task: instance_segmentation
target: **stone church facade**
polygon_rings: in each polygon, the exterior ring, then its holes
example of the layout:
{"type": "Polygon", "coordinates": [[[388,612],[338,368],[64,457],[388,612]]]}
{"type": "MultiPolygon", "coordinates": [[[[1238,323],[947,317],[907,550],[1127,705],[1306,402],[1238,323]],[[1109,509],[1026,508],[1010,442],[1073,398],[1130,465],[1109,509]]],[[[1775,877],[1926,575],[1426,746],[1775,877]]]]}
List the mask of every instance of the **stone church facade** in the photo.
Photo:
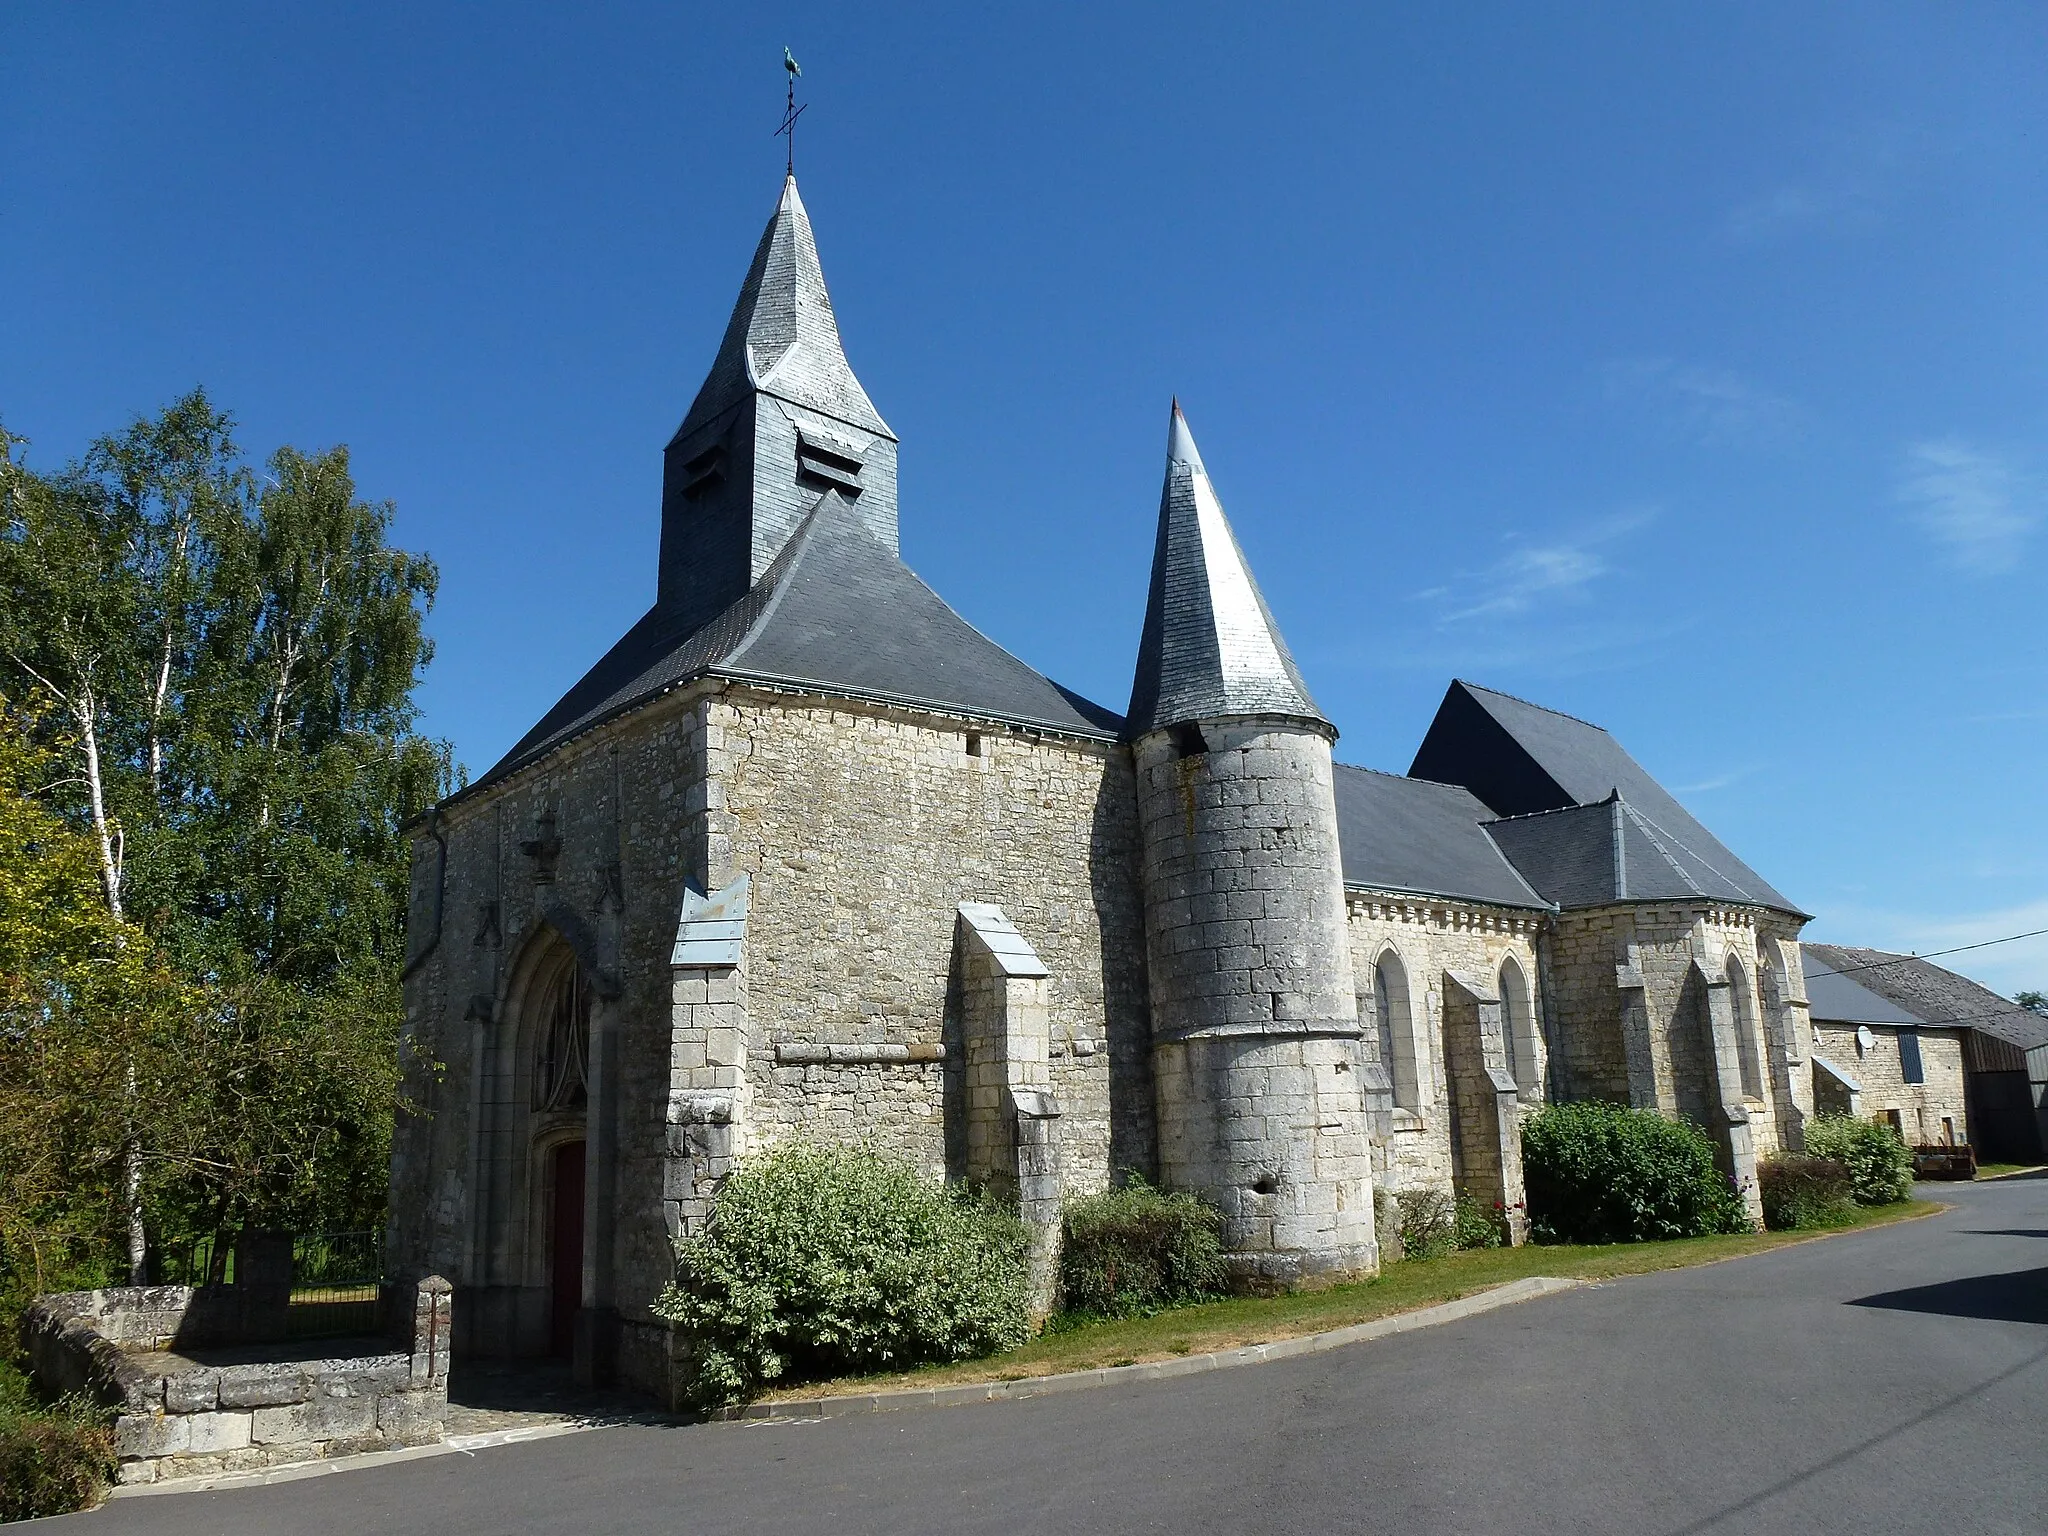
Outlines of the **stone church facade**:
{"type": "Polygon", "coordinates": [[[901,562],[897,544],[896,439],[847,364],[804,207],[791,178],[762,237],[712,370],[666,452],[657,603],[494,769],[414,826],[405,1061],[418,1114],[402,1117],[392,1161],[391,1274],[440,1273],[455,1282],[458,1352],[573,1355],[580,1375],[668,1394],[668,1335],[649,1309],[734,1160],[786,1137],[868,1139],[943,1177],[988,1182],[1026,1215],[1043,1295],[1055,1260],[1059,1202],[1131,1171],[1216,1202],[1233,1262],[1249,1279],[1282,1284],[1376,1269],[1375,1192],[1441,1187],[1475,1195],[1522,1235],[1519,1124],[1544,1101],[1598,1095],[1705,1123],[1753,1202],[1756,1158],[1797,1140],[1814,1100],[1797,909],[1711,836],[1600,728],[1481,687],[1454,682],[1407,776],[1333,763],[1336,729],[1319,711],[1244,558],[1183,416],[1173,409],[1151,588],[1130,706],[1122,716],[1060,688],[971,628],[901,562]]]}

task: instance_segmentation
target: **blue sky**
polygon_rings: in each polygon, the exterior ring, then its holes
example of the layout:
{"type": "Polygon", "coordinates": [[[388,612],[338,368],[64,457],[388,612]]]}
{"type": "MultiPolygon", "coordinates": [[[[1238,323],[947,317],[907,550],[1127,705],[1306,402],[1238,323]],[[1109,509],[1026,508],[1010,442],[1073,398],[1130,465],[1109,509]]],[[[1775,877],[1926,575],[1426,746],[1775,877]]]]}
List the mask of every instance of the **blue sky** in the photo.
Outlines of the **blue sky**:
{"type": "MultiPolygon", "coordinates": [[[[397,502],[399,538],[442,566],[425,721],[481,771],[646,607],[654,585],[660,451],[705,371],[780,176],[781,47],[805,63],[799,169],[853,364],[902,440],[904,557],[968,618],[1045,672],[1116,707],[1128,696],[1173,392],[1178,393],[1267,596],[1352,762],[1403,770],[1453,674],[1599,721],[1837,941],[1932,949],[2048,924],[2048,648],[2042,621],[2048,502],[2048,9],[1954,2],[1928,5],[967,6],[11,6],[0,82],[0,416],[47,466],[200,381],[240,417],[247,446],[351,444],[363,492],[397,502]]],[[[1995,986],[2048,986],[2048,942],[1956,957],[1995,986]]]]}

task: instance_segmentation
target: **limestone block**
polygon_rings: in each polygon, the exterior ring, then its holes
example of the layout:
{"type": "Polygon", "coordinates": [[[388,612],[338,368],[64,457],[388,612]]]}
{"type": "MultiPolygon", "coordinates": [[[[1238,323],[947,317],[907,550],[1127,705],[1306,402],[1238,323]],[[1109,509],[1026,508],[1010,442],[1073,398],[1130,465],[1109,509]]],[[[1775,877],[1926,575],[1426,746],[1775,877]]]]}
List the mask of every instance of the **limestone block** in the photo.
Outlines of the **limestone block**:
{"type": "Polygon", "coordinates": [[[170,1375],[163,1380],[164,1409],[172,1413],[191,1413],[207,1411],[216,1406],[218,1398],[219,1370],[203,1369],[170,1375]]]}
{"type": "Polygon", "coordinates": [[[394,1356],[367,1363],[337,1361],[321,1362],[310,1371],[315,1398],[376,1397],[404,1388],[410,1380],[411,1368],[409,1357],[394,1356]]]}
{"type": "Polygon", "coordinates": [[[218,1402],[222,1408],[242,1408],[265,1407],[303,1402],[312,1394],[311,1384],[298,1363],[258,1364],[223,1367],[219,1374],[218,1402]]]}
{"type": "Polygon", "coordinates": [[[194,1454],[222,1453],[250,1446],[252,1436],[252,1415],[255,1410],[247,1411],[221,1411],[192,1414],[189,1418],[189,1451],[194,1454]]]}
{"type": "Polygon", "coordinates": [[[114,1422],[114,1443],[116,1455],[124,1459],[135,1457],[159,1457],[183,1452],[189,1445],[191,1416],[157,1414],[121,1414],[114,1422]]]}
{"type": "Polygon", "coordinates": [[[377,1421],[377,1402],[367,1398],[327,1398],[284,1406],[255,1409],[252,1419],[252,1440],[265,1446],[323,1441],[373,1430],[377,1421]]]}

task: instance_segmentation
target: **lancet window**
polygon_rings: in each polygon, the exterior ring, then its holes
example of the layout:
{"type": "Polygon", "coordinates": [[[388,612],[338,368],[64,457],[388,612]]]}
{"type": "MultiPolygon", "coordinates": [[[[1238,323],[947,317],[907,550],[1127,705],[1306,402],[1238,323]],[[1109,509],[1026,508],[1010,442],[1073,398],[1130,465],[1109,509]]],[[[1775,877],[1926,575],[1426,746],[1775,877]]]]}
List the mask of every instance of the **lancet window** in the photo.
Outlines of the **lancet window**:
{"type": "Polygon", "coordinates": [[[580,1110],[587,1104],[587,1069],[591,999],[582,968],[571,960],[558,971],[545,997],[534,1067],[534,1108],[539,1112],[580,1110]]]}

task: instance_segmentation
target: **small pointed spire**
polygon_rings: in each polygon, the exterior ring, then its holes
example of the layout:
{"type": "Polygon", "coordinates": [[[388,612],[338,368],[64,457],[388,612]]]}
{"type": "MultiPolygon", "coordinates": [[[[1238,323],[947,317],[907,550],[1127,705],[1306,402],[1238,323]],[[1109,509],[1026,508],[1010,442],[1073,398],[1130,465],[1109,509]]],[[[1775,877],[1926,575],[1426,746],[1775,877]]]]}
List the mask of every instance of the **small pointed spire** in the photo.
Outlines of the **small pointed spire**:
{"type": "Polygon", "coordinates": [[[1176,724],[1241,715],[1282,715],[1328,724],[1311,698],[1231,530],[1176,397],[1170,415],[1168,451],[1151,587],[1128,724],[1134,735],[1176,724]]]}
{"type": "Polygon", "coordinates": [[[845,355],[810,222],[792,173],[786,175],[777,209],[765,229],[712,368],[676,435],[681,438],[755,390],[821,413],[862,430],[895,438],[854,374],[845,355]]]}

